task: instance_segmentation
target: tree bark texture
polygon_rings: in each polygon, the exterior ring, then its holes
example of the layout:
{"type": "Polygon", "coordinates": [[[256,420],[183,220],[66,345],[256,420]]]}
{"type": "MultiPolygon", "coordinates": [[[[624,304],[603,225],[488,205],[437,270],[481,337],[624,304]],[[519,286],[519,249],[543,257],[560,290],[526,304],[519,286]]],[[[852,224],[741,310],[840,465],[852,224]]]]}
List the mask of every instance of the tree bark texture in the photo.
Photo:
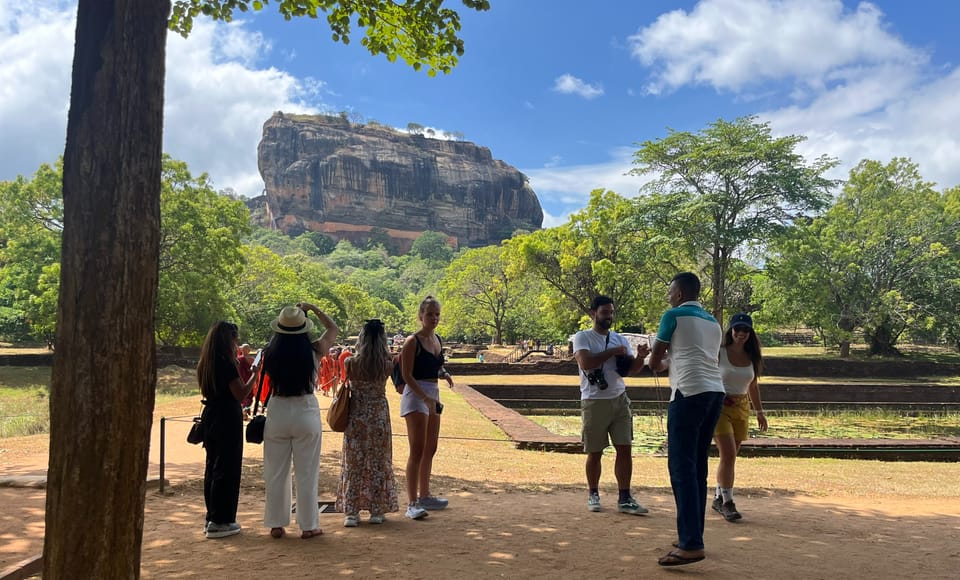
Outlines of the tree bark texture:
{"type": "Polygon", "coordinates": [[[43,578],[125,579],[139,577],[149,443],[156,381],[156,359],[153,317],[157,293],[160,219],[160,192],[166,28],[171,3],[167,0],[79,0],[79,4],[63,175],[64,221],[56,348],[51,385],[51,432],[46,511],[43,578]]]}

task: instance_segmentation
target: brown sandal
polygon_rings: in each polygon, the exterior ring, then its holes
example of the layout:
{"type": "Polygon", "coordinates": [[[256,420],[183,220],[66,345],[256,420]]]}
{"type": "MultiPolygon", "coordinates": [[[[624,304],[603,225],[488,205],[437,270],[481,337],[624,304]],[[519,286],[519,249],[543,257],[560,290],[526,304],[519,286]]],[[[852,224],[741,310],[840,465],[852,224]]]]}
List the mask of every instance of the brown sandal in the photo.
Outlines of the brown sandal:
{"type": "Polygon", "coordinates": [[[322,529],[318,529],[314,530],[309,530],[301,532],[301,539],[308,539],[319,536],[323,535],[322,529]]]}
{"type": "Polygon", "coordinates": [[[275,527],[270,529],[270,535],[275,539],[281,538],[285,535],[285,531],[283,527],[275,527]]]}
{"type": "Polygon", "coordinates": [[[685,556],[681,554],[679,549],[675,549],[658,559],[658,564],[665,567],[686,565],[699,562],[705,559],[705,555],[689,556],[685,556]]]}

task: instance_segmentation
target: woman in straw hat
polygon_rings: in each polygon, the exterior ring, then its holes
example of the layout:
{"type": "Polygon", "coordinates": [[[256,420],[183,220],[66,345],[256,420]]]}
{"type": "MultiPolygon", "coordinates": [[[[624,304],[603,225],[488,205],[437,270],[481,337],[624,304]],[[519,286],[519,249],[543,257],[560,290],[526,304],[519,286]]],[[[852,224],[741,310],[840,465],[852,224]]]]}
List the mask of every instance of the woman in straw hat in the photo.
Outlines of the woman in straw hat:
{"type": "Polygon", "coordinates": [[[291,461],[296,474],[298,498],[297,521],[303,540],[320,535],[317,495],[320,463],[321,427],[319,403],[314,393],[319,359],[331,347],[339,330],[332,319],[312,304],[302,302],[294,306],[285,306],[270,326],[274,333],[264,353],[263,369],[269,377],[272,387],[268,418],[264,430],[264,474],[266,489],[264,523],[274,538],[283,538],[285,526],[289,524],[292,500],[291,461]],[[325,329],[319,340],[311,341],[310,333],[314,325],[306,313],[313,311],[325,329]]]}

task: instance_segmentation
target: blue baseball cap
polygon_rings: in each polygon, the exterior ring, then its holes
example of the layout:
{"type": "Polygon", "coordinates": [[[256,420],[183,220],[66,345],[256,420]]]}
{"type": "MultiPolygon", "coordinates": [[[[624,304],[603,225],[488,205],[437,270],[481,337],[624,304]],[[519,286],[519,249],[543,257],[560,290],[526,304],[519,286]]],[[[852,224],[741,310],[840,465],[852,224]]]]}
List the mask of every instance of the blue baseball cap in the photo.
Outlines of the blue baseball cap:
{"type": "Polygon", "coordinates": [[[744,326],[748,328],[752,329],[752,319],[749,314],[743,313],[739,313],[732,316],[730,320],[729,327],[731,328],[735,328],[739,326],[744,326]]]}

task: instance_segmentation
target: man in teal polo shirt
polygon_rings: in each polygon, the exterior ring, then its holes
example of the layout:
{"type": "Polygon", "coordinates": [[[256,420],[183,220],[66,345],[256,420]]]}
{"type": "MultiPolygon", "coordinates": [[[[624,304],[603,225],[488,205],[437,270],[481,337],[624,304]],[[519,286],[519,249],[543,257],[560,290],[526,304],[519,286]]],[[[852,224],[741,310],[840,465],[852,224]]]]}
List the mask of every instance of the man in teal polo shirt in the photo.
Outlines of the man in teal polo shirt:
{"type": "Polygon", "coordinates": [[[664,357],[669,351],[671,396],[668,412],[668,467],[676,504],[678,540],[675,548],[659,559],[658,563],[663,566],[674,566],[694,563],[704,559],[703,529],[707,497],[707,459],[711,440],[722,406],[724,391],[718,364],[718,355],[722,338],[722,327],[698,302],[701,284],[699,278],[693,273],[685,272],[676,275],[669,284],[668,301],[673,308],[663,313],[649,363],[651,369],[661,371],[665,369],[664,357]]]}

